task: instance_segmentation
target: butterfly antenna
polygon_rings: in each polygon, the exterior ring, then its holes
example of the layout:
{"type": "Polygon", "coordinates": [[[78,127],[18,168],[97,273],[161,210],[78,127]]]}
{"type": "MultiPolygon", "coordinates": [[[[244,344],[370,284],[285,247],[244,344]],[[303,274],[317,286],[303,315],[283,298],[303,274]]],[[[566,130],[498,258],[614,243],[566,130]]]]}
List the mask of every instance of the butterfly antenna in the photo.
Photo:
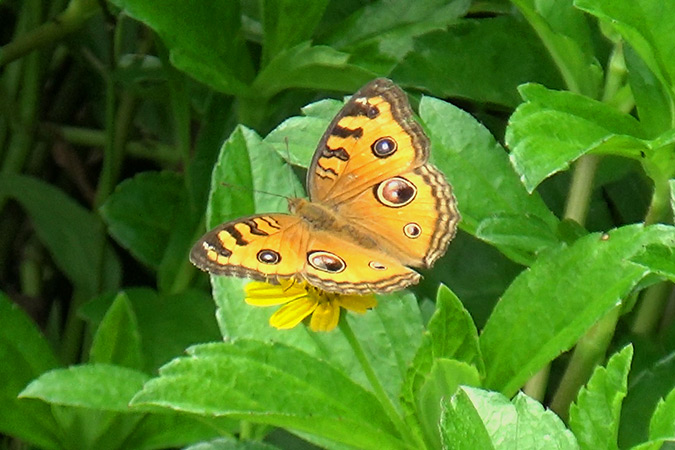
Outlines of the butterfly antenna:
{"type": "Polygon", "coordinates": [[[252,189],[237,185],[232,184],[225,182],[221,182],[220,184],[225,187],[236,189],[248,192],[255,192],[275,197],[282,198],[289,200],[289,197],[287,196],[276,193],[261,190],[257,189],[252,189]]]}

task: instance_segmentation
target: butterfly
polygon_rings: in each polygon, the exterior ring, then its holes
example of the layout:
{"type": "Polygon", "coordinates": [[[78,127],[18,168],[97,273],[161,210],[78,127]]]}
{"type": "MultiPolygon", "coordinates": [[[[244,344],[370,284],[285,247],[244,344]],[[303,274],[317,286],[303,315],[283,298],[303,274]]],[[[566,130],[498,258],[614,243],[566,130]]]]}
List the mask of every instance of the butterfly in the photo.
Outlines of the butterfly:
{"type": "Polygon", "coordinates": [[[307,173],[308,199],[291,197],[288,201],[290,214],[274,213],[252,215],[221,224],[197,241],[190,253],[190,261],[199,268],[214,275],[229,275],[276,283],[282,278],[302,281],[327,292],[359,295],[391,292],[417,283],[421,275],[410,267],[429,268],[446,250],[455,233],[460,216],[451,187],[441,172],[428,162],[431,142],[415,119],[405,93],[389,79],[379,78],[368,83],[350,98],[332,121],[318,144],[307,173]]]}

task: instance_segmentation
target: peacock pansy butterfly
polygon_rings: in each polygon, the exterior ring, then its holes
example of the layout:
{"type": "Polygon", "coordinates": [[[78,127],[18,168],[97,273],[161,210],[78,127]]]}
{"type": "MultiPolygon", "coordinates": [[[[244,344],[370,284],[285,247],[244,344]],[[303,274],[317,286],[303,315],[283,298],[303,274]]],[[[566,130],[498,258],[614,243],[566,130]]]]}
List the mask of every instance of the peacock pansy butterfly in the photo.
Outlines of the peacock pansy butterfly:
{"type": "Polygon", "coordinates": [[[367,84],[351,97],[333,120],[319,142],[307,174],[308,199],[289,198],[289,214],[272,213],[249,216],[222,224],[204,235],[191,249],[190,260],[201,269],[216,275],[231,275],[276,283],[285,278],[304,281],[324,291],[346,294],[386,293],[417,283],[421,275],[409,267],[429,268],[444,253],[460,219],[451,187],[441,172],[429,163],[429,139],[414,118],[405,93],[388,79],[380,78],[367,84]]]}

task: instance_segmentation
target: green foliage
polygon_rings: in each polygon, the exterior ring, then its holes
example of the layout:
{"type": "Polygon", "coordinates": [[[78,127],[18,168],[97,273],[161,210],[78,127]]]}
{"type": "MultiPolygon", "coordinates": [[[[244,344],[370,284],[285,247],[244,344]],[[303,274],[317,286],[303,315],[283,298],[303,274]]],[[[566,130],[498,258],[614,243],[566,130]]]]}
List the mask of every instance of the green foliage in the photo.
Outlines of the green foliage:
{"type": "Polygon", "coordinates": [[[612,356],[605,367],[597,367],[585,388],[581,389],[576,402],[570,407],[570,427],[579,440],[582,449],[607,448],[618,448],[617,441],[621,403],[626,394],[627,386],[627,379],[633,352],[631,347],[626,347],[623,351],[612,356]]]}
{"type": "Polygon", "coordinates": [[[521,393],[511,400],[496,392],[489,392],[474,388],[462,387],[448,400],[443,400],[443,413],[440,424],[444,447],[455,449],[505,449],[538,448],[574,450],[579,448],[574,436],[554,413],[543,408],[541,404],[521,393]]]}
{"type": "Polygon", "coordinates": [[[58,449],[271,449],[275,448],[526,449],[665,448],[675,440],[675,341],[671,283],[675,281],[675,55],[674,3],[660,0],[524,0],[481,2],[466,0],[285,0],[192,2],[178,1],[6,0],[0,3],[0,388],[0,430],[3,447],[58,449]],[[188,261],[189,248],[206,229],[253,212],[286,211],[287,197],[304,196],[302,179],[320,137],[349,94],[376,76],[387,76],[406,89],[432,144],[431,158],[451,182],[461,213],[460,234],[418,287],[378,298],[378,306],[364,315],[346,314],[335,331],[316,334],[303,325],[282,332],[267,325],[274,308],[255,308],[243,302],[245,280],[200,274],[188,261]]]}

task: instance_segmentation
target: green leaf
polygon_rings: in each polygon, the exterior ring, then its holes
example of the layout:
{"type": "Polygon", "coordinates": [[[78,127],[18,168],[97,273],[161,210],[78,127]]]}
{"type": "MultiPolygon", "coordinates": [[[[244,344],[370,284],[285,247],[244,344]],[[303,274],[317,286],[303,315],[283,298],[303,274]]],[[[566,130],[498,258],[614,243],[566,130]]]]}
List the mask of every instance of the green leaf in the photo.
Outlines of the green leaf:
{"type": "Polygon", "coordinates": [[[418,391],[415,395],[416,419],[421,426],[427,440],[432,444],[432,448],[439,447],[441,438],[438,433],[438,426],[442,416],[442,404],[443,400],[452,396],[461,385],[476,386],[480,385],[480,376],[476,368],[461,361],[444,358],[435,358],[430,369],[418,391]]]}
{"type": "Polygon", "coordinates": [[[591,98],[597,98],[601,85],[603,75],[602,70],[594,55],[594,43],[592,39],[592,31],[585,16],[572,5],[573,1],[549,0],[540,1],[532,0],[514,0],[514,4],[520,11],[538,35],[555,63],[568,89],[574,92],[585,95],[591,98]]]}
{"type": "Polygon", "coordinates": [[[656,0],[639,0],[631,1],[599,2],[592,0],[575,0],[575,6],[603,20],[611,23],[613,28],[617,31],[643,60],[646,65],[664,87],[664,91],[670,93],[670,116],[672,124],[673,112],[673,103],[672,82],[675,78],[675,62],[673,58],[675,51],[675,42],[669,21],[663,18],[675,16],[675,4],[656,0]]]}
{"type": "Polygon", "coordinates": [[[125,437],[123,448],[127,449],[170,448],[178,447],[222,436],[226,434],[234,435],[238,431],[240,423],[225,417],[210,417],[187,414],[173,411],[166,413],[145,413],[129,435],[125,437]]]}
{"type": "Polygon", "coordinates": [[[247,82],[253,78],[253,66],[241,31],[239,3],[223,0],[206,3],[186,3],[179,0],[169,0],[159,3],[140,0],[114,0],[112,3],[121,8],[130,16],[143,22],[158,33],[169,48],[172,63],[196,79],[222,92],[237,95],[248,92],[247,82]]]}
{"type": "Polygon", "coordinates": [[[143,366],[142,362],[143,358],[137,320],[131,304],[126,294],[122,292],[115,299],[99,326],[94,336],[90,352],[90,363],[98,363],[113,364],[127,368],[141,370],[143,366]]]}
{"type": "Polygon", "coordinates": [[[290,163],[302,167],[308,167],[319,142],[328,125],[345,103],[335,100],[327,99],[308,105],[302,109],[304,116],[300,117],[291,117],[283,122],[266,136],[263,141],[273,146],[279,155],[287,159],[290,154],[290,163]]]}
{"type": "Polygon", "coordinates": [[[516,278],[497,304],[480,337],[481,348],[486,365],[485,387],[512,395],[538,370],[562,352],[568,350],[596,321],[613,308],[649,273],[648,269],[628,260],[646,245],[658,243],[666,244],[675,239],[675,228],[658,225],[647,227],[632,225],[613,230],[605,235],[596,233],[583,237],[572,244],[542,254],[532,266],[516,278]]]}
{"type": "Polygon", "coordinates": [[[264,143],[256,133],[239,125],[223,145],[212,174],[210,196],[207,208],[207,225],[209,229],[225,221],[256,212],[288,211],[286,199],[278,196],[293,196],[303,191],[297,179],[272,147],[264,143]],[[234,166],[238,170],[231,170],[234,166]]]}
{"type": "Polygon", "coordinates": [[[278,449],[281,448],[264,442],[248,441],[244,441],[233,438],[220,438],[209,442],[205,442],[193,445],[186,448],[183,450],[271,450],[278,449]]]}
{"type": "Polygon", "coordinates": [[[192,348],[190,357],[177,359],[161,369],[159,378],[151,380],[133,400],[134,405],[156,405],[199,414],[216,414],[308,432],[342,443],[361,448],[401,448],[403,443],[375,397],[330,365],[305,353],[283,345],[256,341],[238,340],[230,342],[197,346],[192,348]],[[206,385],[204,379],[210,380],[206,385]]]}
{"type": "Polygon", "coordinates": [[[632,257],[630,260],[646,267],[652,272],[669,279],[675,282],[675,242],[671,242],[664,245],[655,244],[646,246],[639,252],[632,257]]]}
{"type": "Polygon", "coordinates": [[[570,163],[586,153],[608,154],[625,156],[640,160],[642,156],[641,152],[649,151],[648,143],[641,140],[644,133],[639,123],[630,115],[621,113],[605,104],[571,92],[549,90],[538,84],[527,84],[520,87],[521,94],[526,102],[519,106],[510,119],[505,138],[506,144],[511,150],[510,159],[530,193],[539,183],[554,173],[568,168],[570,163]]]}
{"type": "MultiPolygon", "coordinates": [[[[269,325],[269,318],[276,308],[263,308],[250,306],[244,302],[243,286],[246,281],[229,277],[212,276],[213,297],[218,305],[218,320],[224,337],[228,339],[249,338],[282,343],[296,348],[327,361],[366,388],[370,386],[349,344],[338,330],[326,333],[316,333],[306,330],[302,324],[290,330],[276,330],[269,325]]],[[[355,334],[364,347],[364,352],[390,398],[397,401],[406,371],[421,340],[423,328],[418,305],[414,296],[405,292],[378,296],[378,305],[364,315],[345,313],[355,334]]]]}
{"type": "Polygon", "coordinates": [[[548,224],[538,217],[530,214],[520,215],[500,214],[482,221],[476,230],[476,237],[504,248],[512,248],[519,249],[519,252],[510,252],[509,254],[515,261],[527,266],[533,263],[536,255],[559,244],[558,238],[548,224]]]}
{"type": "Polygon", "coordinates": [[[375,76],[373,72],[360,68],[349,63],[349,54],[341,52],[327,46],[312,46],[309,40],[279,53],[257,76],[251,87],[258,97],[269,98],[286,89],[293,88],[326,89],[350,92],[364,84],[375,76]]]}
{"type": "MultiPolygon", "coordinates": [[[[648,441],[655,435],[649,430],[656,425],[655,411],[661,400],[669,397],[675,383],[675,353],[672,349],[664,354],[660,354],[652,361],[641,363],[640,358],[641,354],[654,351],[653,341],[645,342],[644,347],[640,352],[639,341],[636,342],[636,357],[633,364],[627,395],[623,403],[619,434],[619,448],[628,448],[642,442],[648,441]],[[643,367],[634,367],[639,365],[643,367]]],[[[654,446],[647,445],[647,448],[660,448],[660,443],[654,446]]]]}
{"type": "MultiPolygon", "coordinates": [[[[176,68],[184,72],[199,82],[204,84],[214,90],[227,95],[251,95],[251,88],[237,77],[233,71],[232,67],[221,60],[194,51],[192,48],[188,49],[178,47],[172,49],[170,53],[170,61],[176,68]]],[[[243,60],[248,60],[248,57],[244,57],[243,60]]]]}
{"type": "Polygon", "coordinates": [[[15,304],[0,291],[0,349],[3,353],[1,359],[6,363],[2,365],[3,372],[13,366],[16,371],[14,375],[18,376],[22,373],[26,375],[16,378],[12,376],[3,377],[5,381],[0,385],[3,391],[8,392],[24,383],[18,378],[29,379],[33,376],[54,368],[58,365],[57,359],[49,345],[31,319],[15,304]]]}
{"type": "Polygon", "coordinates": [[[490,450],[495,448],[491,438],[478,412],[466,392],[462,388],[449,400],[444,400],[441,405],[442,412],[440,422],[440,430],[442,443],[444,449],[453,450],[468,450],[479,449],[490,450]]]}
{"type": "MultiPolygon", "coordinates": [[[[172,226],[166,242],[163,256],[157,269],[157,287],[160,292],[174,293],[183,290],[193,275],[193,268],[188,255],[198,235],[202,231],[204,216],[204,211],[195,209],[195,204],[191,204],[186,200],[176,205],[172,226]]],[[[207,203],[201,202],[200,207],[204,207],[207,203]]]]}
{"type": "Polygon", "coordinates": [[[45,373],[32,382],[19,394],[19,398],[31,398],[40,399],[51,404],[81,407],[123,413],[131,412],[129,408],[129,402],[149,378],[146,374],[131,369],[105,364],[89,364],[78,366],[73,366],[66,369],[56,369],[45,373]]]}
{"type": "Polygon", "coordinates": [[[436,302],[436,310],[430,320],[421,344],[406,375],[401,396],[404,409],[409,416],[416,416],[411,426],[421,423],[428,442],[439,444],[438,439],[437,425],[440,415],[440,402],[442,398],[451,396],[459,385],[479,385],[484,368],[479,349],[477,331],[471,317],[457,297],[446,286],[440,286],[436,302]]]}
{"type": "Polygon", "coordinates": [[[176,221],[186,219],[179,214],[182,205],[186,200],[185,190],[181,177],[171,172],[144,172],[120,183],[102,206],[101,213],[108,226],[110,234],[137,259],[152,268],[156,269],[164,256],[168,242],[176,221]]]}
{"type": "Polygon", "coordinates": [[[649,436],[651,440],[663,442],[666,441],[675,441],[675,388],[666,396],[666,398],[659,401],[650,422],[649,436]]]}
{"type": "Polygon", "coordinates": [[[263,65],[284,50],[302,42],[310,39],[328,4],[327,0],[265,0],[261,2],[263,15],[264,38],[263,47],[263,65]]]}
{"type": "MultiPolygon", "coordinates": [[[[445,173],[452,185],[462,217],[460,227],[474,235],[483,221],[490,220],[490,227],[495,227],[498,218],[509,218],[517,216],[538,218],[522,224],[521,231],[528,251],[532,248],[528,236],[542,236],[542,223],[554,233],[557,227],[558,220],[545,205],[538,194],[528,194],[513,170],[503,149],[489,132],[467,113],[446,102],[425,96],[420,103],[420,115],[426,126],[433,148],[432,157],[440,169],[445,173]]],[[[528,259],[533,256],[524,249],[495,243],[502,252],[516,260],[528,259]]]]}
{"type": "Polygon", "coordinates": [[[623,46],[624,56],[631,91],[635,101],[640,122],[651,137],[656,136],[672,128],[673,108],[671,95],[665,85],[661,83],[648,67],[643,59],[639,57],[631,46],[623,46]]]}
{"type": "Polygon", "coordinates": [[[456,0],[449,2],[445,0],[425,0],[413,2],[408,2],[404,0],[395,0],[391,1],[379,1],[366,4],[355,12],[327,35],[322,37],[322,40],[337,48],[352,48],[373,41],[377,43],[377,47],[384,45],[392,45],[391,40],[392,34],[400,39],[394,39],[394,46],[401,57],[406,53],[405,48],[400,42],[401,37],[406,36],[411,43],[412,38],[421,31],[416,25],[423,26],[422,30],[427,31],[434,28],[441,29],[465,14],[470,3],[465,0],[456,0]]]}
{"type": "MultiPolygon", "coordinates": [[[[237,124],[237,118],[233,111],[233,97],[214,95],[209,97],[204,107],[199,134],[194,145],[194,154],[185,173],[186,184],[191,205],[197,205],[201,208],[206,206],[211,185],[211,176],[223,143],[233,131],[237,124]]],[[[204,212],[200,209],[200,213],[204,212]]]]}
{"type": "Polygon", "coordinates": [[[462,20],[446,29],[430,32],[415,39],[415,50],[410,52],[392,71],[391,76],[403,85],[425,90],[440,98],[453,97],[467,98],[482,103],[491,103],[514,108],[521,102],[516,86],[529,81],[537,81],[547,86],[562,87],[562,82],[543,47],[528,25],[510,14],[493,18],[462,20]]]}
{"type": "Polygon", "coordinates": [[[521,393],[519,393],[511,402],[505,397],[497,393],[462,386],[450,400],[443,403],[443,415],[441,419],[441,432],[445,449],[522,449],[539,448],[569,450],[579,448],[574,436],[566,429],[562,421],[552,412],[544,409],[541,404],[521,393]]]}
{"type": "Polygon", "coordinates": [[[654,208],[658,209],[662,221],[666,221],[669,217],[668,203],[670,190],[669,181],[675,177],[675,127],[665,132],[650,142],[650,151],[645,152],[642,164],[647,176],[652,179],[655,185],[654,202],[654,208]]]}
{"type": "Polygon", "coordinates": [[[130,448],[127,445],[127,435],[140,423],[144,415],[136,413],[121,414],[116,411],[95,410],[87,408],[68,406],[63,406],[52,403],[51,408],[53,416],[59,425],[60,448],[74,449],[78,448],[105,449],[130,448]]]}
{"type": "MultiPolygon", "coordinates": [[[[553,412],[544,408],[541,404],[520,392],[512,401],[515,407],[518,418],[516,425],[517,428],[518,440],[514,449],[525,448],[536,448],[540,446],[542,442],[546,442],[546,448],[558,448],[562,450],[574,449],[578,449],[579,445],[575,437],[565,426],[562,420],[553,412]]],[[[498,424],[494,424],[498,429],[498,424]]]]}
{"type": "Polygon", "coordinates": [[[83,290],[83,296],[87,298],[104,289],[116,289],[121,276],[119,262],[113,250],[106,242],[102,224],[95,215],[86,210],[57,188],[37,179],[26,176],[5,173],[0,179],[0,194],[9,196],[20,203],[30,217],[34,228],[41,241],[49,251],[55,263],[75,286],[83,290]],[[104,268],[98,270],[99,265],[104,268]]]}
{"type": "Polygon", "coordinates": [[[422,47],[414,41],[419,37],[437,31],[445,31],[460,22],[469,10],[472,2],[465,0],[442,1],[436,0],[425,0],[412,3],[398,0],[367,3],[337,27],[333,27],[336,31],[318,39],[332,46],[348,51],[351,55],[350,62],[379,74],[388,74],[410,53],[422,47]]]}
{"type": "Polygon", "coordinates": [[[582,449],[618,449],[617,441],[622,401],[626,395],[627,389],[627,380],[633,353],[633,347],[629,345],[611,357],[607,363],[606,367],[597,367],[585,387],[580,390],[575,401],[570,408],[570,428],[577,438],[582,449]]]}
{"type": "Polygon", "coordinates": [[[59,448],[57,435],[58,429],[48,406],[42,403],[27,399],[17,399],[17,394],[25,387],[28,382],[42,373],[56,367],[58,363],[49,345],[29,317],[0,292],[0,362],[0,432],[44,448],[51,449],[59,448]]]}
{"type": "Polygon", "coordinates": [[[186,347],[198,343],[219,340],[220,336],[214,315],[215,309],[212,298],[205,292],[193,289],[188,289],[180,293],[172,295],[160,294],[150,288],[130,288],[114,297],[102,297],[84,306],[81,311],[93,324],[99,324],[111,307],[113,300],[118,297],[126,297],[136,318],[144,364],[143,371],[153,372],[160,366],[183,352],[186,347]]]}
{"type": "Polygon", "coordinates": [[[451,290],[444,286],[440,286],[436,300],[436,311],[428,323],[427,330],[431,347],[431,353],[434,358],[449,358],[464,362],[477,368],[479,373],[484,373],[484,364],[481,356],[477,330],[470,315],[466,310],[461,302],[451,290]]]}

